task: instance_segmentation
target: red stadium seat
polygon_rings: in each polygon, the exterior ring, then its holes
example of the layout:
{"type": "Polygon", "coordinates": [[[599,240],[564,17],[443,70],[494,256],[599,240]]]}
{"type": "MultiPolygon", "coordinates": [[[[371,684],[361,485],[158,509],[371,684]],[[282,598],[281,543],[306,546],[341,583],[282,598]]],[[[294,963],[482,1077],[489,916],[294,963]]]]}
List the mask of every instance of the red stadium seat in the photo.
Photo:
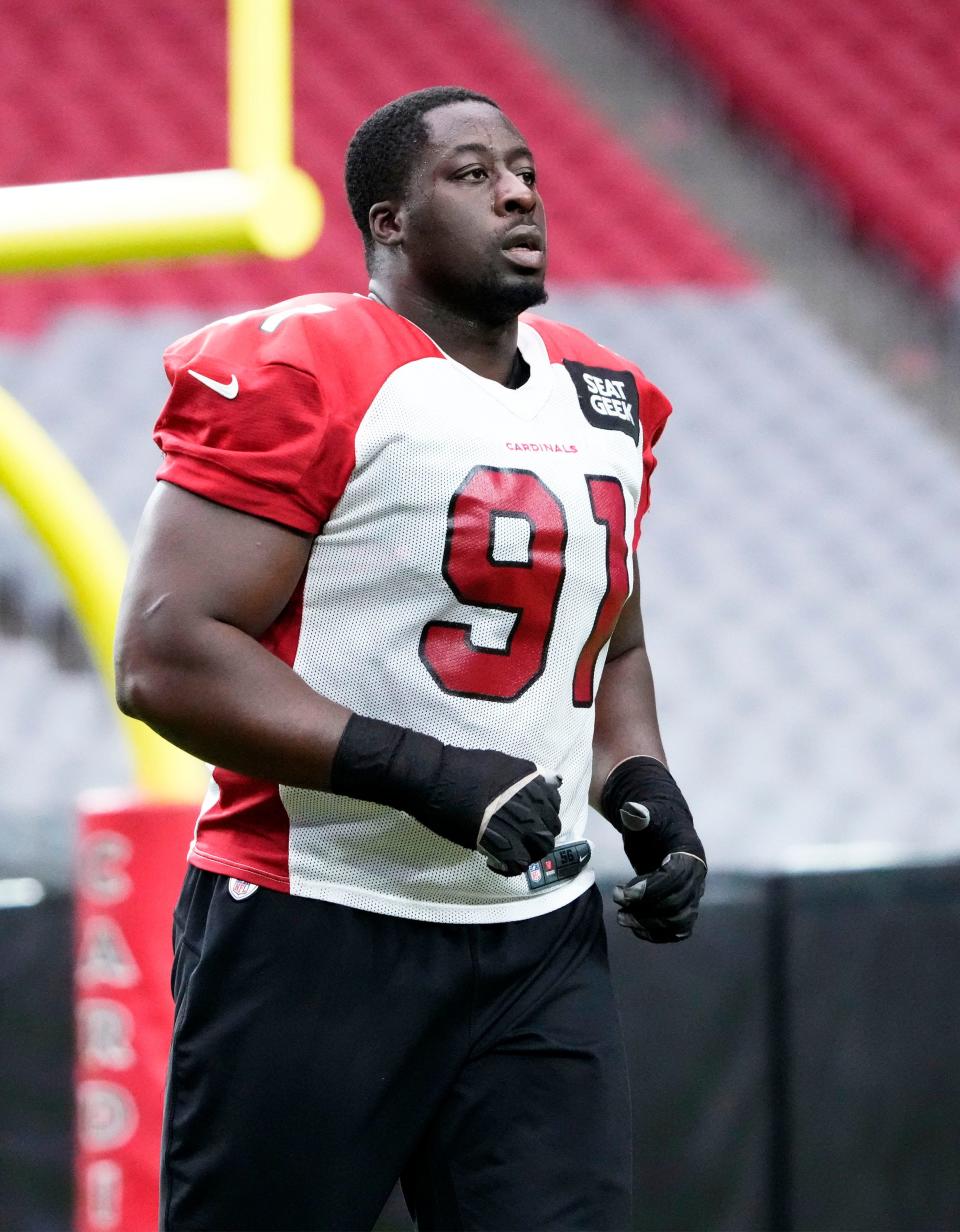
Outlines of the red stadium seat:
{"type": "Polygon", "coordinates": [[[894,248],[928,286],[938,290],[950,287],[960,266],[960,0],[809,0],[729,0],[622,0],[640,16],[657,22],[689,53],[735,109],[772,134],[824,185],[857,228],[894,248]]]}
{"type": "MultiPolygon", "coordinates": [[[[105,273],[0,281],[0,326],[20,328],[69,303],[92,299],[129,303],[187,303],[214,310],[325,287],[366,288],[361,247],[341,189],[343,153],[350,134],[366,114],[396,95],[429,85],[455,82],[492,94],[518,119],[536,151],[550,211],[554,280],[615,284],[697,283],[706,286],[742,285],[755,277],[746,260],[729,247],[575,97],[571,90],[508,28],[470,0],[412,0],[386,5],[380,0],[339,0],[334,4],[296,5],[296,136],[298,160],[319,182],[328,208],[325,231],[316,249],[297,263],[278,265],[256,258],[179,263],[105,273]]],[[[0,183],[10,184],[216,167],[226,164],[225,4],[167,0],[160,6],[125,0],[102,6],[79,0],[30,0],[0,42],[0,128],[0,183]]]]}

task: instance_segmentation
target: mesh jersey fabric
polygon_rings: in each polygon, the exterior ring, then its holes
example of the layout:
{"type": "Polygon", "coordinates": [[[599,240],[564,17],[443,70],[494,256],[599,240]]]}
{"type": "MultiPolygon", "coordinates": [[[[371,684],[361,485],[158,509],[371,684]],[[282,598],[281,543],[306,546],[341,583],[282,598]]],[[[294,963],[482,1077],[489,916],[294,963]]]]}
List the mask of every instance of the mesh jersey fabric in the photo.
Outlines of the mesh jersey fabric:
{"type": "MultiPolygon", "coordinates": [[[[595,693],[612,627],[633,582],[632,556],[655,462],[652,450],[671,408],[665,397],[630,363],[567,326],[522,317],[518,342],[531,374],[518,390],[484,379],[446,355],[416,325],[367,297],[335,294],[307,296],[214,323],[172,345],[163,357],[172,388],[154,435],[165,456],[157,476],[220,503],[315,536],[304,576],[282,614],[261,640],[319,693],[363,714],[407,726],[461,747],[496,748],[563,775],[560,843],[585,836],[595,693]]],[[[323,792],[283,786],[215,768],[188,857],[193,865],[292,893],[411,919],[480,923],[526,918],[563,906],[592,885],[592,872],[534,891],[523,876],[505,879],[487,869],[484,857],[441,838],[401,811],[323,792]]]]}

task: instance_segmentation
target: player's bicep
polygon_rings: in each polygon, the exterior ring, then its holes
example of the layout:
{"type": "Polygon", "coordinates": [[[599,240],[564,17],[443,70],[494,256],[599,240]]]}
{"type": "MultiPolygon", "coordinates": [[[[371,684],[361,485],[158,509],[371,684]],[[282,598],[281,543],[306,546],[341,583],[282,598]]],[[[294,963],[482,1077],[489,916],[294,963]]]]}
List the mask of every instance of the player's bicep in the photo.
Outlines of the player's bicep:
{"type": "Polygon", "coordinates": [[[194,622],[213,619],[233,626],[258,638],[283,610],[304,571],[312,545],[312,538],[278,524],[222,506],[168,483],[160,482],[146,506],[134,546],[121,613],[121,637],[147,633],[152,625],[168,641],[180,632],[187,637],[194,622]]]}

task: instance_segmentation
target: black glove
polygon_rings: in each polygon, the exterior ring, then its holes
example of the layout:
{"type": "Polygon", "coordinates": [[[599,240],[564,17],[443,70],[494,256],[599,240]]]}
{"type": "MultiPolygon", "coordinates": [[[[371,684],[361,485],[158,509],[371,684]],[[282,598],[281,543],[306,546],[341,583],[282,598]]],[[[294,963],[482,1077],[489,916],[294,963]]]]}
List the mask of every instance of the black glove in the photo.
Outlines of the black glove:
{"type": "Polygon", "coordinates": [[[681,941],[690,936],[697,917],[707,871],[704,849],[694,826],[689,808],[669,769],[652,757],[637,756],[620,763],[609,775],[601,796],[601,812],[623,835],[625,852],[638,876],[613,891],[620,925],[631,928],[638,937],[655,943],[681,941]]]}
{"type": "Polygon", "coordinates": [[[354,714],[347,723],[332,765],[330,787],[333,792],[403,810],[437,834],[465,848],[485,853],[490,869],[505,876],[515,876],[551,852],[560,829],[559,776],[543,777],[533,762],[490,750],[469,750],[447,745],[432,737],[398,726],[354,714]]]}

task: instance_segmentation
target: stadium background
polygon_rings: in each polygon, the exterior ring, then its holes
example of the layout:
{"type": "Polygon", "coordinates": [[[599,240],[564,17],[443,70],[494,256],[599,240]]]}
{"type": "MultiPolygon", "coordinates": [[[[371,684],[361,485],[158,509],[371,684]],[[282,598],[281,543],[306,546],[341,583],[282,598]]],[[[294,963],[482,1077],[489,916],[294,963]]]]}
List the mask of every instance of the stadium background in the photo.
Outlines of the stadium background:
{"type": "MultiPolygon", "coordinates": [[[[671,762],[692,803],[714,868],[697,938],[665,955],[612,938],[637,1093],[637,1228],[956,1228],[960,1223],[958,992],[960,695],[960,373],[960,1],[947,0],[501,0],[294,0],[296,156],[325,194],[327,221],[316,249],[295,262],[219,257],[0,279],[0,380],[74,461],[129,539],[156,469],[150,429],[163,397],[162,346],[212,316],[316,289],[365,289],[359,244],[340,189],[342,153],[352,129],[375,106],[409,89],[453,81],[491,93],[519,123],[536,151],[551,223],[551,299],[548,309],[632,357],[675,401],[641,547],[646,620],[671,762]]],[[[14,1229],[67,1227],[71,1198],[71,921],[77,793],[132,781],[117,723],[51,570],[12,506],[0,503],[0,884],[43,887],[36,904],[0,906],[0,1225],[14,1229]]],[[[217,168],[225,164],[225,17],[221,0],[0,0],[0,185],[217,168]]],[[[608,834],[594,827],[606,880],[625,871],[608,834]]]]}

